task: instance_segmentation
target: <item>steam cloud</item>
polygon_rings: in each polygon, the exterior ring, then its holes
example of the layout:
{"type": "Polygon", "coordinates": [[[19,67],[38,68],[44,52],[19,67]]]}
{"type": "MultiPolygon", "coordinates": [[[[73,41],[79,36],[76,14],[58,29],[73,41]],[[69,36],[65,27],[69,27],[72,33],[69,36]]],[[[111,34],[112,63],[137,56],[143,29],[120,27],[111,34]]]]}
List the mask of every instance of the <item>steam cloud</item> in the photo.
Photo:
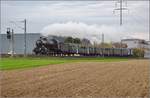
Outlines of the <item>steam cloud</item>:
{"type": "Polygon", "coordinates": [[[116,26],[97,25],[96,24],[90,25],[80,22],[67,22],[65,23],[56,23],[46,26],[41,32],[42,35],[46,36],[50,35],[63,36],[69,36],[81,38],[86,38],[90,40],[92,42],[96,41],[97,43],[101,42],[101,38],[102,32],[105,36],[105,41],[120,41],[121,37],[123,34],[122,32],[121,34],[122,28],[119,28],[116,26]]]}

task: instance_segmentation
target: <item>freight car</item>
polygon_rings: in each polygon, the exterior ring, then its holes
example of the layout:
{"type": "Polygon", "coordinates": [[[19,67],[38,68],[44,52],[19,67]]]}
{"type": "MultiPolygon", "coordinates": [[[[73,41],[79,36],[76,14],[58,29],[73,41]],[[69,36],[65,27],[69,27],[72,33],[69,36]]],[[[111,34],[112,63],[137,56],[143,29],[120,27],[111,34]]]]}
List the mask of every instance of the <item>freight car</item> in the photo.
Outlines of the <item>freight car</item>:
{"type": "Polygon", "coordinates": [[[84,45],[80,44],[66,43],[59,42],[55,39],[48,39],[44,37],[40,37],[40,39],[36,41],[36,46],[33,51],[36,55],[43,55],[62,56],[66,55],[70,56],[68,55],[73,55],[77,54],[81,56],[128,56],[132,55],[132,51],[131,49],[123,48],[104,48],[96,47],[92,45],[84,45]]]}

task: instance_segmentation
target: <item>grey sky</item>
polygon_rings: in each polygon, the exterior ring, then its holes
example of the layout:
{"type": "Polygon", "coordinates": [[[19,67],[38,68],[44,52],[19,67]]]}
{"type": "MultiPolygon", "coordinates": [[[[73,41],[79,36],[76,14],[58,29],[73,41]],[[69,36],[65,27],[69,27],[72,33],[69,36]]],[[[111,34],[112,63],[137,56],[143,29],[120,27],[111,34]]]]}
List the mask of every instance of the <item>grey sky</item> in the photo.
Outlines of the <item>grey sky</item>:
{"type": "MultiPolygon", "coordinates": [[[[12,27],[15,29],[15,33],[19,33],[23,32],[23,31],[15,26],[15,25],[10,23],[9,21],[20,21],[24,19],[25,17],[27,20],[27,31],[31,33],[56,34],[64,36],[69,36],[73,34],[73,33],[80,37],[84,37],[85,36],[91,40],[93,40],[97,41],[101,38],[99,37],[101,33],[104,33],[107,41],[118,41],[123,38],[140,38],[148,40],[149,20],[149,8],[148,1],[128,1],[127,3],[127,7],[130,11],[124,11],[123,20],[123,26],[119,26],[119,14],[117,11],[114,15],[113,13],[113,9],[115,9],[115,1],[42,1],[19,1],[3,1],[1,4],[1,11],[2,29],[2,33],[5,33],[8,26],[12,27]],[[79,26],[77,27],[75,29],[75,26],[79,26]],[[82,32],[84,30],[87,32],[82,32]],[[65,30],[68,29],[70,30],[65,30]]],[[[23,26],[23,24],[18,22],[17,25],[23,26]]]]}

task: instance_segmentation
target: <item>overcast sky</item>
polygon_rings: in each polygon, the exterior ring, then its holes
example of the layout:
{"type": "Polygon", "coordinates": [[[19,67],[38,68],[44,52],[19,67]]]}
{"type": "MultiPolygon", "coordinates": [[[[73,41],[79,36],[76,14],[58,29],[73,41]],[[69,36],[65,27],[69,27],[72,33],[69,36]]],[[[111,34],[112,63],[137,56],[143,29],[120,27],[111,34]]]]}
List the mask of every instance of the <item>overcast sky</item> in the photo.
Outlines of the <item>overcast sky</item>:
{"type": "MultiPolygon", "coordinates": [[[[93,41],[99,41],[100,43],[101,38],[101,34],[104,33],[106,42],[107,41],[120,41],[120,39],[125,38],[138,38],[148,40],[149,24],[149,8],[148,1],[128,1],[127,4],[128,12],[127,10],[123,11],[123,24],[124,25],[120,26],[119,19],[119,12],[117,11],[113,12],[114,9],[119,7],[119,3],[115,7],[116,1],[42,1],[6,1],[8,2],[4,1],[1,4],[1,15],[2,25],[1,23],[2,30],[1,28],[2,33],[5,33],[7,27],[11,27],[15,29],[15,33],[23,33],[23,30],[22,30],[16,26],[23,26],[23,24],[19,22],[15,24],[10,23],[10,21],[20,21],[24,19],[25,17],[27,20],[27,32],[30,33],[40,33],[44,35],[49,35],[70,36],[84,38],[84,37],[89,39],[93,41]]],[[[123,6],[126,7],[126,3],[124,2],[123,6]]]]}

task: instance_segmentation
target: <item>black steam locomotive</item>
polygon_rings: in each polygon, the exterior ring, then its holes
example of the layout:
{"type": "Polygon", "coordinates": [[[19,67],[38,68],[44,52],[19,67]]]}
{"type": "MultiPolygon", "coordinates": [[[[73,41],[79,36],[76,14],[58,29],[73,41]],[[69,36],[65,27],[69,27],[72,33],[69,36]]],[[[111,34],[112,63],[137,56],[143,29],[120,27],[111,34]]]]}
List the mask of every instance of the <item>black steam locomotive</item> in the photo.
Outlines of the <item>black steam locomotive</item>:
{"type": "Polygon", "coordinates": [[[59,56],[63,56],[67,55],[68,56],[72,55],[87,56],[128,56],[132,55],[132,51],[131,49],[123,48],[103,48],[97,47],[93,45],[74,44],[72,43],[65,43],[59,42],[55,39],[49,39],[45,37],[39,37],[41,38],[36,41],[36,46],[33,51],[36,55],[44,55],[59,56]]]}
{"type": "Polygon", "coordinates": [[[58,43],[55,39],[51,39],[49,40],[45,37],[39,37],[41,38],[36,41],[36,46],[33,51],[36,55],[45,55],[52,54],[60,52],[59,48],[58,47],[58,43]]]}

